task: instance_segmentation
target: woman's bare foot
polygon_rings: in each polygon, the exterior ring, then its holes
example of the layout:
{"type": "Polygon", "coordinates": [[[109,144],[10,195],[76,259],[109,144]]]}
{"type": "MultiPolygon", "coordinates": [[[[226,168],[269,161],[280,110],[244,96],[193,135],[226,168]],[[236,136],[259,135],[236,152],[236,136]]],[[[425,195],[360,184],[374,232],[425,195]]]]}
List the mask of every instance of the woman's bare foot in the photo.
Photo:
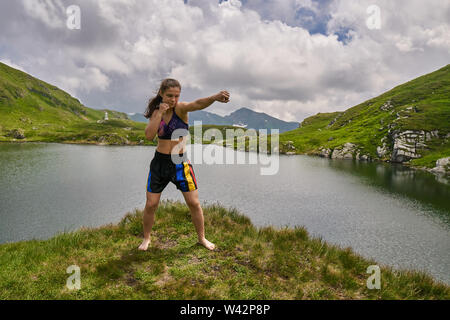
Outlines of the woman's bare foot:
{"type": "Polygon", "coordinates": [[[200,239],[198,243],[202,245],[209,250],[214,250],[215,248],[215,244],[212,243],[205,238],[204,237],[201,241],[200,239]]]}
{"type": "Polygon", "coordinates": [[[137,248],[140,250],[146,251],[151,241],[149,240],[151,239],[144,239],[140,246],[137,248]]]}

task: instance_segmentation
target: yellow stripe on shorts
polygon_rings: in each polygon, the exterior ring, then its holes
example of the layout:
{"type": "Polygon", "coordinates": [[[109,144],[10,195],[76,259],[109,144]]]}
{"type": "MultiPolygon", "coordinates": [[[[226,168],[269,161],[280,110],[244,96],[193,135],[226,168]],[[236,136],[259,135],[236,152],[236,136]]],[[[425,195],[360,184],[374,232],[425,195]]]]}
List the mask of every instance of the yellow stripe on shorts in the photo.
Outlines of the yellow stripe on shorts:
{"type": "Polygon", "coordinates": [[[184,168],[184,170],[185,176],[188,182],[188,186],[190,192],[191,191],[195,190],[195,185],[192,178],[190,171],[189,166],[187,162],[185,162],[184,164],[183,162],[184,168]]]}

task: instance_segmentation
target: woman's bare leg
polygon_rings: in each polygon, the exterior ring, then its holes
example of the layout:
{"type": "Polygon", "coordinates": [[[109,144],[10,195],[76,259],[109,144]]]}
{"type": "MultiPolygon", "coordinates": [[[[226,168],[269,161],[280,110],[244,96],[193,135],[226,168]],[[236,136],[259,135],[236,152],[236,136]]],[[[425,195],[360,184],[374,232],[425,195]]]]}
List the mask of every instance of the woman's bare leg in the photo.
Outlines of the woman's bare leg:
{"type": "Polygon", "coordinates": [[[198,190],[188,192],[182,192],[188,206],[190,210],[192,220],[196,230],[198,237],[198,242],[205,247],[210,250],[214,250],[216,246],[205,238],[204,225],[204,218],[203,213],[198,197],[198,190]]]}
{"type": "Polygon", "coordinates": [[[143,211],[143,220],[144,238],[141,244],[138,249],[146,251],[151,241],[150,235],[152,227],[154,223],[155,217],[155,213],[158,207],[161,193],[153,193],[147,192],[147,198],[145,207],[143,211]]]}

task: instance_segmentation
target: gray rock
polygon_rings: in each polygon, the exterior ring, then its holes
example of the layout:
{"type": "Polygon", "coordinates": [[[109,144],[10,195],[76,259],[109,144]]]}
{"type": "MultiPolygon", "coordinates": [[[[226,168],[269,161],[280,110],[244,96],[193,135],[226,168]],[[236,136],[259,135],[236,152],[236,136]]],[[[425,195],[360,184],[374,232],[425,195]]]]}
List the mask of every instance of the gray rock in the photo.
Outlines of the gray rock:
{"type": "Polygon", "coordinates": [[[333,150],[333,152],[331,156],[332,159],[353,159],[353,153],[355,152],[356,146],[355,144],[349,143],[345,143],[341,148],[337,148],[333,150]]]}
{"type": "Polygon", "coordinates": [[[371,158],[367,155],[361,155],[359,158],[359,160],[364,161],[369,161],[370,159],[371,158]]]}
{"type": "MultiPolygon", "coordinates": [[[[290,150],[291,153],[292,151],[297,149],[295,147],[293,144],[293,141],[285,141],[287,142],[283,143],[284,149],[286,150],[290,150]]],[[[290,151],[286,151],[288,152],[290,151]]]]}
{"type": "Polygon", "coordinates": [[[427,147],[425,143],[426,135],[425,131],[421,130],[407,130],[403,132],[394,132],[392,135],[392,139],[394,142],[391,158],[391,162],[404,162],[413,159],[422,157],[420,156],[419,151],[427,147]]]}
{"type": "Polygon", "coordinates": [[[394,106],[393,107],[392,102],[393,101],[389,100],[387,102],[383,104],[380,108],[382,111],[387,111],[391,110],[394,106]]]}
{"type": "Polygon", "coordinates": [[[381,158],[385,157],[389,152],[389,150],[385,142],[384,142],[382,146],[378,146],[376,152],[378,157],[381,158]]]}
{"type": "Polygon", "coordinates": [[[432,168],[430,171],[434,173],[444,174],[446,175],[450,175],[450,157],[445,157],[447,158],[442,158],[437,160],[436,163],[436,167],[432,168]]]}
{"type": "Polygon", "coordinates": [[[438,167],[441,166],[445,166],[443,167],[450,165],[450,157],[445,157],[447,158],[442,158],[437,160],[436,162],[436,166],[438,167]]]}
{"type": "Polygon", "coordinates": [[[330,158],[331,153],[331,149],[327,148],[322,148],[321,150],[320,148],[320,152],[319,156],[321,157],[330,158]]]}
{"type": "Polygon", "coordinates": [[[17,129],[15,129],[11,131],[9,135],[16,139],[23,139],[25,138],[24,131],[23,129],[19,128],[17,129]]]}
{"type": "Polygon", "coordinates": [[[327,128],[331,127],[337,120],[338,118],[339,117],[335,117],[334,120],[331,121],[327,126],[327,128]]]}
{"type": "Polygon", "coordinates": [[[437,130],[433,130],[435,131],[426,132],[426,141],[429,141],[436,138],[439,138],[439,131],[437,130]]]}

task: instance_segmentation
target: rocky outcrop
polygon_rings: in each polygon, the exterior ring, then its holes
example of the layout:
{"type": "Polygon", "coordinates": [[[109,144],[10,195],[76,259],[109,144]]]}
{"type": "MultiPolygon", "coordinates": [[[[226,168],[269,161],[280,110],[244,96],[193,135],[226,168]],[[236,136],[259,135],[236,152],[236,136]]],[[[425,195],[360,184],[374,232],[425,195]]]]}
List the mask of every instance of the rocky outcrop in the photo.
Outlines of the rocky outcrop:
{"type": "Polygon", "coordinates": [[[341,114],[340,114],[332,120],[327,126],[327,128],[330,128],[338,119],[339,118],[343,115],[341,114]]]}
{"type": "Polygon", "coordinates": [[[20,121],[25,123],[28,124],[32,124],[32,120],[26,117],[22,117],[21,116],[20,121]]]}
{"type": "Polygon", "coordinates": [[[323,147],[318,151],[320,151],[319,156],[321,157],[330,158],[331,156],[331,149],[327,148],[323,148],[323,147]]]}
{"type": "Polygon", "coordinates": [[[360,148],[356,144],[350,143],[345,143],[343,146],[337,147],[333,149],[322,147],[319,150],[319,155],[320,157],[336,159],[354,159],[364,161],[370,161],[371,157],[368,155],[362,153],[360,148]]]}
{"type": "Polygon", "coordinates": [[[450,157],[445,157],[447,158],[442,158],[437,160],[436,162],[436,166],[434,168],[430,169],[431,172],[439,174],[450,175],[450,157]]]}
{"type": "Polygon", "coordinates": [[[353,153],[354,153],[356,149],[356,145],[351,143],[346,143],[341,147],[335,148],[332,153],[331,156],[332,159],[353,159],[353,153]]]}
{"type": "Polygon", "coordinates": [[[383,104],[380,108],[382,111],[388,111],[390,110],[394,107],[391,100],[388,100],[387,102],[383,104]]]}
{"type": "Polygon", "coordinates": [[[390,155],[390,151],[386,142],[387,142],[387,137],[381,138],[382,146],[378,146],[376,152],[378,157],[382,159],[386,157],[389,153],[390,155]]]}
{"type": "Polygon", "coordinates": [[[393,162],[403,162],[408,161],[412,159],[420,158],[422,156],[419,152],[428,147],[425,143],[426,139],[426,132],[422,130],[419,131],[415,130],[409,130],[401,132],[393,132],[392,136],[393,146],[392,154],[390,160],[393,162]]]}
{"type": "Polygon", "coordinates": [[[287,141],[282,143],[281,144],[282,150],[287,154],[296,154],[296,149],[294,145],[293,146],[293,141],[287,141]]]}
{"type": "Polygon", "coordinates": [[[440,136],[438,130],[427,131],[421,130],[409,130],[401,131],[390,126],[387,136],[381,139],[382,145],[377,147],[376,152],[380,160],[387,160],[393,162],[401,163],[406,162],[412,159],[416,159],[422,157],[421,153],[428,148],[427,142],[437,139],[444,138],[445,140],[449,134],[440,136]]]}
{"type": "Polygon", "coordinates": [[[131,143],[126,138],[119,135],[115,133],[110,133],[108,134],[104,134],[100,136],[94,135],[89,138],[88,141],[95,141],[99,143],[97,144],[104,145],[127,145],[131,143]]]}
{"type": "Polygon", "coordinates": [[[439,134],[438,130],[433,130],[435,131],[426,132],[425,135],[425,140],[428,141],[433,140],[431,139],[439,138],[439,134]]]}
{"type": "Polygon", "coordinates": [[[368,155],[362,154],[362,155],[358,152],[356,156],[356,159],[362,161],[371,161],[371,157],[368,155]]]}
{"type": "Polygon", "coordinates": [[[9,136],[10,136],[16,139],[25,139],[25,137],[24,130],[20,128],[12,130],[6,135],[9,136]]]}

